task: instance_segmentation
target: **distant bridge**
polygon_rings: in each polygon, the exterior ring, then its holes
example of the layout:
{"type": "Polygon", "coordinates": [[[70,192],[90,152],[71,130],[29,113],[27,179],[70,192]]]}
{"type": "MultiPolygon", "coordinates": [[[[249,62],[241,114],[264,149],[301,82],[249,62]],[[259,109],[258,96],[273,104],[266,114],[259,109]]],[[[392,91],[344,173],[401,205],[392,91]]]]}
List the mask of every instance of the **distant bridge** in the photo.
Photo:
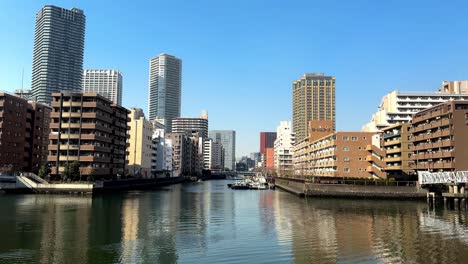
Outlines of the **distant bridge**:
{"type": "Polygon", "coordinates": [[[468,171],[448,172],[436,172],[422,171],[418,171],[418,180],[420,185],[435,184],[455,184],[468,183],[468,171]]]}

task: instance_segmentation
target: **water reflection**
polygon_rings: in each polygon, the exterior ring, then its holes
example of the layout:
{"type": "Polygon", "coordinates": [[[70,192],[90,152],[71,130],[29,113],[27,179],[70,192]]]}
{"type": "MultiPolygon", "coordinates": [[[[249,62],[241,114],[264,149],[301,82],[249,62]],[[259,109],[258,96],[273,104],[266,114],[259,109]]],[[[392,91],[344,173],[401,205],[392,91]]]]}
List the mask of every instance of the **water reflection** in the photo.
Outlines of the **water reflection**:
{"type": "Polygon", "coordinates": [[[408,263],[464,263],[468,256],[468,215],[465,211],[429,210],[424,202],[378,201],[355,201],[335,199],[302,199],[280,191],[235,191],[227,189],[224,181],[207,181],[209,182],[171,186],[155,192],[131,192],[123,194],[95,196],[61,196],[47,195],[0,196],[0,263],[221,263],[408,263]]]}

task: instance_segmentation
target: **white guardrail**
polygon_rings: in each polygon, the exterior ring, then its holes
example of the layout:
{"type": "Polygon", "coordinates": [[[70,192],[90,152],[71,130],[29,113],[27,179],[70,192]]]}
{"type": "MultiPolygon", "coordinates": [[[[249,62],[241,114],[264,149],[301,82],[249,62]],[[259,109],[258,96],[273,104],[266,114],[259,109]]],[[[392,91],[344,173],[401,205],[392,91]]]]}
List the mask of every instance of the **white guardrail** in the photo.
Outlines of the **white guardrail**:
{"type": "Polygon", "coordinates": [[[418,171],[418,180],[420,185],[431,184],[451,184],[468,183],[468,171],[448,172],[434,172],[422,171],[418,171]]]}

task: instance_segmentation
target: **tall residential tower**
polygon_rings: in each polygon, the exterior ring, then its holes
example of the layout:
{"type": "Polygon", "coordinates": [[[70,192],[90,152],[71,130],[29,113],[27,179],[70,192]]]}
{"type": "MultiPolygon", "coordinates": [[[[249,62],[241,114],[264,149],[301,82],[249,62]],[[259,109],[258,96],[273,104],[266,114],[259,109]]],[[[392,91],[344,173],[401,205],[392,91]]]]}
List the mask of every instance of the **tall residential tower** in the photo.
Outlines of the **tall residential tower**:
{"type": "Polygon", "coordinates": [[[102,70],[88,69],[84,70],[83,77],[83,93],[97,93],[112,101],[114,104],[122,105],[122,74],[117,70],[102,70]]]}
{"type": "Polygon", "coordinates": [[[177,117],[180,117],[181,107],[181,81],[182,61],[176,57],[166,54],[161,54],[150,59],[149,82],[149,118],[151,121],[155,119],[164,119],[166,130],[167,132],[171,132],[172,128],[172,120],[177,117]]]}
{"type": "Polygon", "coordinates": [[[335,77],[331,76],[326,76],[322,73],[306,73],[299,79],[293,82],[292,86],[293,90],[293,130],[296,135],[296,143],[307,137],[312,130],[310,127],[310,121],[324,121],[328,120],[333,122],[333,132],[335,128],[335,77]]]}
{"type": "Polygon", "coordinates": [[[49,104],[52,99],[51,93],[62,91],[76,91],[78,92],[82,90],[84,41],[85,31],[85,16],[82,10],[75,8],[70,10],[50,5],[45,5],[36,15],[35,34],[33,56],[32,81],[32,97],[39,102],[49,104]]]}

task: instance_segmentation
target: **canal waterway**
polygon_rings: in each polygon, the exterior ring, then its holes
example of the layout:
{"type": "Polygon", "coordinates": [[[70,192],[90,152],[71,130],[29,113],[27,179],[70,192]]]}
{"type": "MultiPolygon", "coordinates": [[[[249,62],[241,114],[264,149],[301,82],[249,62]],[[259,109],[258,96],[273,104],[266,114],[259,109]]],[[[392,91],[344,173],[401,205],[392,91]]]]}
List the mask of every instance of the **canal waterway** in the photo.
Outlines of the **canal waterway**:
{"type": "Polygon", "coordinates": [[[425,202],[399,201],[375,201],[332,199],[304,199],[282,191],[229,190],[225,185],[230,181],[207,181],[200,183],[189,183],[170,186],[160,190],[95,196],[27,195],[0,195],[0,263],[452,263],[468,263],[468,212],[443,209],[430,210],[425,202]]]}

